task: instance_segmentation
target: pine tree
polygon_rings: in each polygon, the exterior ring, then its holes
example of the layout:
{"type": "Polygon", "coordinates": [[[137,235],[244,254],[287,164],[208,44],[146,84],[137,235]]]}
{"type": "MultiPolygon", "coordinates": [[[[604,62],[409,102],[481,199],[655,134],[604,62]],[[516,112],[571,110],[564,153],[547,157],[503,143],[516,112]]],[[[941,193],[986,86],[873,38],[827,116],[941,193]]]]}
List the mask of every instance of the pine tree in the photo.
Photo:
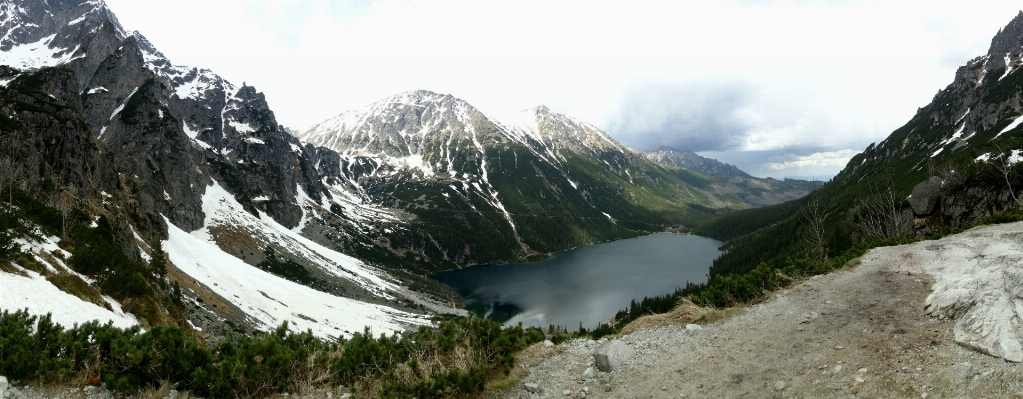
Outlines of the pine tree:
{"type": "Polygon", "coordinates": [[[166,255],[162,248],[162,241],[156,238],[151,245],[152,251],[152,255],[150,265],[154,272],[161,277],[165,276],[167,272],[167,264],[166,255]]]}

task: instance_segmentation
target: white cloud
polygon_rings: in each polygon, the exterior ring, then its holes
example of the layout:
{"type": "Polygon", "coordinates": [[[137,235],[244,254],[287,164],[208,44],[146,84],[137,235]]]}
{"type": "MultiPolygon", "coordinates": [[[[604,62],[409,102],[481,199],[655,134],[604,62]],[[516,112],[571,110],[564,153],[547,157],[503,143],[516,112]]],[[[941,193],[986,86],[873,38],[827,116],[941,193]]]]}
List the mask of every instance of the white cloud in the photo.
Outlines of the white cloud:
{"type": "Polygon", "coordinates": [[[860,152],[855,150],[845,149],[845,150],[822,152],[817,152],[807,155],[789,155],[789,159],[781,162],[770,162],[765,165],[772,170],[790,172],[794,171],[824,169],[840,169],[845,166],[852,157],[860,152]]]}

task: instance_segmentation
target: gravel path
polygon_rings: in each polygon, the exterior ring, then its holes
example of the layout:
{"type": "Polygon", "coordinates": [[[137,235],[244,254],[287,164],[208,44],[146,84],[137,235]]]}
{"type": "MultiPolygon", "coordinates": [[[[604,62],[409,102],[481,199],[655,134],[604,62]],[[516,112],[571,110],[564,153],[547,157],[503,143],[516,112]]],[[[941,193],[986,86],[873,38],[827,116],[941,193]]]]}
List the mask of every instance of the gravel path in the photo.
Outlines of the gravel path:
{"type": "Polygon", "coordinates": [[[923,307],[935,281],[929,274],[921,274],[918,267],[903,261],[907,252],[938,248],[948,239],[876,250],[863,257],[862,264],[824,276],[818,276],[778,294],[766,302],[739,311],[739,315],[689,331],[681,324],[644,329],[618,339],[634,352],[623,365],[607,373],[586,369],[594,367],[593,350],[603,343],[579,340],[563,344],[565,350],[530,369],[529,374],[507,390],[490,394],[495,398],[581,398],[679,398],[851,397],[978,398],[1023,397],[1023,366],[964,348],[954,342],[955,321],[927,316],[923,307]]]}

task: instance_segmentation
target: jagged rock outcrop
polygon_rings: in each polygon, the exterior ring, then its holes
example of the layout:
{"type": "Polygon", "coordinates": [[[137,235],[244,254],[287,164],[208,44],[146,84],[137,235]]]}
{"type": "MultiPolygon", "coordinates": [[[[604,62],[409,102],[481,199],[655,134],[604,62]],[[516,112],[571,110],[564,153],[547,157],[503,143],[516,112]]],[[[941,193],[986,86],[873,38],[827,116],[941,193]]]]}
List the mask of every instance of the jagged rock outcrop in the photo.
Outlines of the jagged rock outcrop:
{"type": "Polygon", "coordinates": [[[654,161],[659,163],[687,169],[703,174],[732,175],[751,177],[747,174],[734,165],[723,163],[713,159],[703,157],[690,150],[680,150],[667,146],[661,146],[649,151],[641,151],[642,154],[654,161]]]}

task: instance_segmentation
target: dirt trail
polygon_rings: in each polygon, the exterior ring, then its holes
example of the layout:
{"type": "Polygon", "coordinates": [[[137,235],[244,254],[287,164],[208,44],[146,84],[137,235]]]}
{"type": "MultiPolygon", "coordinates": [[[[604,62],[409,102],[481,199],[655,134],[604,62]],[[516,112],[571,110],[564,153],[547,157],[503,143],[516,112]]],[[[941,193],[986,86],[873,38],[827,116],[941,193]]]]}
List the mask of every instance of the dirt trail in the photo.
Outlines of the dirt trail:
{"type": "Polygon", "coordinates": [[[1023,366],[973,351],[953,343],[955,320],[942,320],[925,314],[924,305],[935,279],[903,261],[907,252],[938,248],[944,240],[876,250],[863,257],[863,264],[810,280],[775,295],[772,299],[744,310],[736,316],[689,332],[681,324],[645,329],[617,339],[634,348],[634,355],[621,367],[608,373],[597,372],[585,379],[586,369],[594,366],[592,352],[601,343],[581,340],[565,343],[565,350],[530,369],[527,377],[506,390],[491,395],[496,398],[578,398],[679,398],[853,397],[978,398],[1023,397],[1023,366]],[[539,386],[536,394],[526,389],[526,382],[539,386]]]}

